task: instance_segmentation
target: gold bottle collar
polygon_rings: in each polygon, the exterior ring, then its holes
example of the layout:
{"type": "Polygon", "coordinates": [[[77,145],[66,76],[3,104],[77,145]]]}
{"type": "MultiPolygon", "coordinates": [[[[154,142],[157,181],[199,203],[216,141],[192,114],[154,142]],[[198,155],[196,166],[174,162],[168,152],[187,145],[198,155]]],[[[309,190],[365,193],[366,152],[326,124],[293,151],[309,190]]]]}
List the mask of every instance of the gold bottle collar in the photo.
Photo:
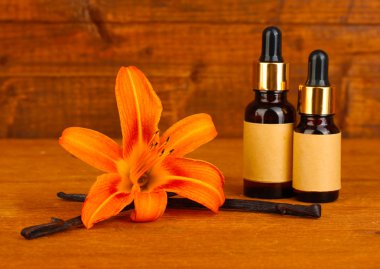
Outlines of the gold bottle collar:
{"type": "Polygon", "coordinates": [[[310,86],[300,85],[298,95],[298,109],[299,113],[308,114],[320,115],[324,115],[335,114],[335,87],[316,87],[310,86]]]}
{"type": "Polygon", "coordinates": [[[288,90],[289,72],[288,63],[273,63],[259,62],[257,66],[258,70],[257,71],[257,89],[262,90],[277,91],[288,90]]]}

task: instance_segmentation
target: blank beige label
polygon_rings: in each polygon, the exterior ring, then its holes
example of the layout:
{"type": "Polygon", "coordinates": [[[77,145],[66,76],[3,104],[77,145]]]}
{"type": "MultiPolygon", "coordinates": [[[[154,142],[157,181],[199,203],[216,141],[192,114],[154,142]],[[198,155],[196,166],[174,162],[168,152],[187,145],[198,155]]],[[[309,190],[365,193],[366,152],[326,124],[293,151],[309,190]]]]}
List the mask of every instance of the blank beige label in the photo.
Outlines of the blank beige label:
{"type": "Polygon", "coordinates": [[[279,124],[264,124],[244,122],[244,152],[243,177],[248,180],[266,183],[278,183],[291,181],[292,175],[292,147],[293,131],[294,123],[279,124]]]}
{"type": "Polygon", "coordinates": [[[303,134],[295,132],[294,133],[293,183],[293,187],[298,190],[305,191],[315,191],[319,192],[340,190],[341,186],[341,133],[328,135],[319,135],[303,134]]]}

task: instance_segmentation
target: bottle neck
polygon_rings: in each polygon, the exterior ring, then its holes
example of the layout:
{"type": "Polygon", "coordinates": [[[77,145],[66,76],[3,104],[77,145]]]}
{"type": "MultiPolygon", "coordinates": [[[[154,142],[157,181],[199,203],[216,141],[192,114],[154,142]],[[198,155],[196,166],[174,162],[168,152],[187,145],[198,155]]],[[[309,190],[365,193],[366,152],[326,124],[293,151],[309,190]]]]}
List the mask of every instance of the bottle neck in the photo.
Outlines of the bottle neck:
{"type": "Polygon", "coordinates": [[[256,102],[265,103],[282,103],[287,102],[287,90],[281,91],[271,91],[267,90],[261,91],[259,90],[255,90],[255,100],[256,102]]]}
{"type": "Polygon", "coordinates": [[[330,126],[334,125],[334,115],[316,115],[300,114],[300,122],[306,125],[307,126],[313,127],[320,126],[330,126]]]}

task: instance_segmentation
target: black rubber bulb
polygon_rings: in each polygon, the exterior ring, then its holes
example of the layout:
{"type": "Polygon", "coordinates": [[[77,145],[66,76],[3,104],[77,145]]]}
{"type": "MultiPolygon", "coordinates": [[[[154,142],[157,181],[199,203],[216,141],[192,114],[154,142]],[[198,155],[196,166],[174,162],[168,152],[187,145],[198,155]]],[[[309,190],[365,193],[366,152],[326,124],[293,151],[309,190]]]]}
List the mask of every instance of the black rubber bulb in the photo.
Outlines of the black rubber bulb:
{"type": "Polygon", "coordinates": [[[306,86],[325,87],[330,86],[330,83],[328,77],[328,57],[327,53],[321,50],[315,50],[309,55],[308,64],[308,77],[306,82],[306,86]]]}
{"type": "Polygon", "coordinates": [[[265,28],[262,34],[262,52],[259,61],[262,62],[283,62],[282,54],[281,50],[282,44],[282,36],[281,31],[277,27],[271,26],[266,28],[265,28]]]}

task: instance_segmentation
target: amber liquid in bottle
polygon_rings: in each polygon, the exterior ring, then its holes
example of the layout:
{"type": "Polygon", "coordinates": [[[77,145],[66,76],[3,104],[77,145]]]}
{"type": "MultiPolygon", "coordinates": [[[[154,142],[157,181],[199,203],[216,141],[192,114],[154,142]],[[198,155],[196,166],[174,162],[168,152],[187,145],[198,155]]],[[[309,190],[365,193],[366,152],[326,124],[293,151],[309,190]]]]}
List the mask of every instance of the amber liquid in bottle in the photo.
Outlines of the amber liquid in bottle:
{"type": "MultiPolygon", "coordinates": [[[[295,109],[287,100],[287,91],[263,91],[255,90],[255,99],[247,107],[245,113],[245,122],[268,124],[276,124],[295,123],[295,109]]],[[[284,198],[293,196],[292,185],[291,181],[280,183],[265,183],[244,179],[244,194],[247,196],[261,198],[284,198]]]]}
{"type": "Polygon", "coordinates": [[[300,85],[298,93],[298,109],[300,116],[300,121],[294,130],[293,167],[293,186],[296,199],[301,201],[319,203],[335,201],[339,197],[340,181],[340,160],[341,136],[339,128],[334,124],[335,104],[335,89],[330,84],[328,77],[328,57],[327,53],[321,50],[316,50],[310,53],[308,61],[308,77],[305,85],[300,85]]]}
{"type": "MultiPolygon", "coordinates": [[[[300,123],[295,127],[295,132],[304,134],[323,135],[337,134],[340,132],[339,128],[335,125],[334,120],[334,115],[313,115],[301,114],[300,123]]],[[[339,196],[339,190],[323,192],[310,192],[302,191],[294,189],[296,199],[301,201],[308,202],[331,202],[336,200],[339,196]]]]}

